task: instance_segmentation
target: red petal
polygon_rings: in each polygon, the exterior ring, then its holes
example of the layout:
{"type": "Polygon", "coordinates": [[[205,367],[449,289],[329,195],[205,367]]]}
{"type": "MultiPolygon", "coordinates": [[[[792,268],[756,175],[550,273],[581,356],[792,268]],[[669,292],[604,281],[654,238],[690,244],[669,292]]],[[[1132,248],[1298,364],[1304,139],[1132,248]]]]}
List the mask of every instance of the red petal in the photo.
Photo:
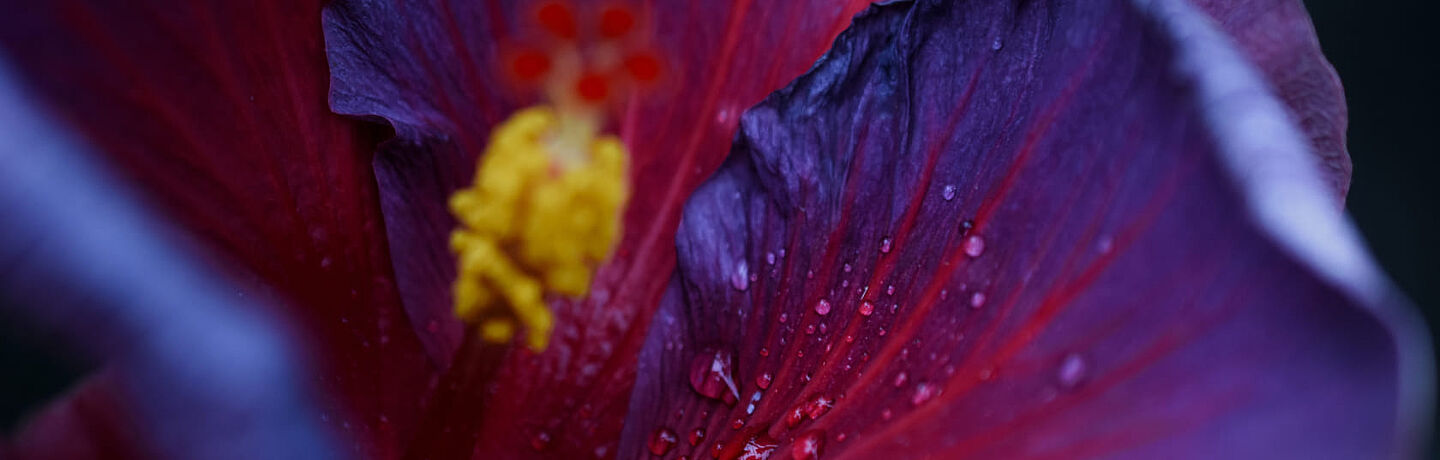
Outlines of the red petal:
{"type": "Polygon", "coordinates": [[[0,21],[0,40],[21,73],[61,117],[77,128],[157,204],[227,260],[238,262],[256,292],[274,288],[287,297],[319,356],[325,407],[358,438],[357,449],[371,455],[396,451],[395,443],[405,436],[383,419],[403,424],[416,416],[420,390],[431,370],[409,328],[392,283],[368,155],[375,134],[329,112],[325,97],[328,77],[321,35],[319,1],[242,3],[141,1],[127,2],[56,1],[37,3],[0,21]]]}
{"type": "MultiPolygon", "coordinates": [[[[775,1],[651,2],[647,8],[632,9],[650,27],[651,45],[674,71],[673,84],[621,103],[613,118],[623,139],[631,147],[635,191],[625,217],[625,233],[613,261],[599,271],[589,299],[557,303],[558,328],[549,350],[538,356],[516,351],[504,362],[494,388],[497,396],[487,412],[479,452],[505,452],[539,445],[555,456],[611,455],[634,375],[634,356],[674,261],[673,237],[680,205],[692,189],[717,166],[727,152],[740,112],[809,67],[864,1],[775,1]]],[[[511,4],[481,6],[469,1],[411,0],[398,4],[339,0],[328,8],[326,26],[334,79],[333,107],[341,113],[384,118],[395,126],[398,138],[378,154],[376,166],[388,232],[407,309],[420,331],[434,357],[447,362],[460,340],[460,329],[449,313],[449,284],[453,276],[453,261],[446,248],[447,234],[454,225],[444,206],[450,192],[469,182],[474,162],[493,123],[533,97],[507,89],[495,69],[492,43],[527,39],[515,35],[529,20],[522,7],[511,4]]],[[[582,25],[594,8],[576,7],[582,25]]]]}

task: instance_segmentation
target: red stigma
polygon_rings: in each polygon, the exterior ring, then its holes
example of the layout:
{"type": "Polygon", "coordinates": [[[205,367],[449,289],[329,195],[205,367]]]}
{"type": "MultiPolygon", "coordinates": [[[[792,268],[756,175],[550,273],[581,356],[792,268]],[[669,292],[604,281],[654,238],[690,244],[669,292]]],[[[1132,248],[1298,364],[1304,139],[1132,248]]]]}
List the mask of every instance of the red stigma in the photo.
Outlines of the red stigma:
{"type": "Polygon", "coordinates": [[[574,11],[567,5],[553,1],[542,6],[537,11],[537,19],[540,25],[558,38],[570,40],[577,38],[578,32],[574,11]]]}
{"type": "Polygon", "coordinates": [[[609,96],[609,84],[603,76],[591,73],[582,76],[576,83],[576,91],[580,98],[588,102],[596,103],[604,101],[609,96]]]}
{"type": "Polygon", "coordinates": [[[652,55],[646,54],[637,54],[629,56],[625,59],[624,64],[625,68],[636,81],[643,82],[651,82],[657,79],[660,73],[660,63],[658,59],[652,55]]]}
{"type": "Polygon", "coordinates": [[[601,14],[599,26],[599,30],[602,37],[610,39],[620,38],[626,35],[635,25],[635,17],[628,11],[619,7],[607,7],[601,14]]]}
{"type": "Polygon", "coordinates": [[[538,52],[530,51],[526,51],[515,56],[511,63],[511,69],[519,79],[529,82],[538,80],[541,77],[550,69],[550,58],[546,55],[538,52]]]}

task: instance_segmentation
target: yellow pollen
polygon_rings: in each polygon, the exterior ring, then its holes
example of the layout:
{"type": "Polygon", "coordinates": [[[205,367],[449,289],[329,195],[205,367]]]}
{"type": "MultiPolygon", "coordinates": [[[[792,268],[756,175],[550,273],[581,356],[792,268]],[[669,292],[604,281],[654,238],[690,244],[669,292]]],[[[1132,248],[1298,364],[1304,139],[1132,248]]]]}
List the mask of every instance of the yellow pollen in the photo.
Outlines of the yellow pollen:
{"type": "Polygon", "coordinates": [[[453,194],[448,207],[461,224],[451,235],[450,246],[457,257],[458,273],[453,289],[455,315],[477,326],[483,340],[500,343],[511,341],[518,325],[526,330],[526,343],[534,351],[546,349],[555,319],[547,304],[547,296],[581,297],[587,293],[595,268],[608,257],[619,234],[620,212],[628,196],[627,153],[620,141],[612,136],[596,136],[596,123],[584,114],[559,114],[547,106],[538,106],[519,111],[495,128],[478,168],[474,184],[453,194]]]}

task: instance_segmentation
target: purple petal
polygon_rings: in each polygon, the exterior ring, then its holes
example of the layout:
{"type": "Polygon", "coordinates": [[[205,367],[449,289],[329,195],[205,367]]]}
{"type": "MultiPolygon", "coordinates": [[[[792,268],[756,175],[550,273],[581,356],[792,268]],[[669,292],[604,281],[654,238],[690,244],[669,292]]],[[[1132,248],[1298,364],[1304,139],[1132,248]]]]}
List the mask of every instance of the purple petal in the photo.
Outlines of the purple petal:
{"type": "Polygon", "coordinates": [[[274,320],[253,304],[261,299],[241,300],[246,292],[176,245],[181,238],[132,201],[131,190],[113,179],[64,132],[42,117],[0,62],[0,215],[6,216],[6,229],[0,236],[0,296],[7,300],[0,305],[36,327],[51,330],[68,342],[54,346],[78,349],[109,367],[75,393],[46,411],[14,443],[11,454],[22,457],[93,453],[105,456],[238,459],[255,458],[328,458],[333,451],[295,363],[297,352],[275,327],[274,320]]]}
{"type": "Polygon", "coordinates": [[[1322,170],[1321,175],[1342,202],[1349,188],[1352,167],[1346,144],[1348,113],[1340,80],[1334,69],[1323,55],[1312,23],[1300,0],[1192,0],[1195,5],[1214,19],[1220,29],[1230,36],[1241,53],[1255,65],[1280,101],[1284,103],[1293,122],[1310,141],[1311,152],[1319,157],[1322,170]]]}
{"type": "Polygon", "coordinates": [[[674,445],[668,453],[733,458],[748,451],[800,458],[822,450],[826,458],[924,457],[953,458],[1379,458],[1411,452],[1430,405],[1427,337],[1363,250],[1335,204],[1310,148],[1264,81],[1204,16],[1180,0],[1062,4],[1035,2],[895,3],[871,9],[811,72],[746,114],[731,158],[688,202],[677,239],[679,268],[645,343],[621,455],[646,451],[655,433],[705,431],[703,441],[674,445]],[[733,407],[692,387],[694,366],[719,354],[735,356],[721,380],[741,385],[733,407]],[[741,286],[730,281],[740,268],[759,277],[741,286]]]}

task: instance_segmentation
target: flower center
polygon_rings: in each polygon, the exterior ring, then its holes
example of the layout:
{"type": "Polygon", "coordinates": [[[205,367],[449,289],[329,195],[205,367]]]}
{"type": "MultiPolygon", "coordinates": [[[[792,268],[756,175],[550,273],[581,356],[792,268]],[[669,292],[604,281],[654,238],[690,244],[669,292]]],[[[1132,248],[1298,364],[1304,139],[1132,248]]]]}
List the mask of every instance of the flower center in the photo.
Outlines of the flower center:
{"type": "Polygon", "coordinates": [[[627,11],[611,7],[598,12],[591,28],[583,31],[571,7],[562,3],[548,3],[535,10],[536,25],[549,36],[550,50],[544,53],[531,50],[512,53],[509,70],[517,82],[540,89],[550,103],[523,109],[497,125],[479,163],[474,184],[453,194],[448,205],[461,224],[451,235],[450,246],[457,257],[458,275],[453,286],[454,314],[477,327],[483,340],[508,343],[523,326],[527,345],[536,352],[545,350],[555,321],[546,301],[549,296],[586,296],[595,270],[609,255],[620,233],[620,214],[629,193],[626,149],[617,137],[600,134],[606,105],[619,92],[633,90],[656,80],[661,64],[648,52],[626,52],[636,47],[632,35],[636,19],[627,11]],[[581,38],[594,38],[593,43],[582,43],[581,38]]]}
{"type": "Polygon", "coordinates": [[[472,186],[454,193],[448,205],[462,225],[451,234],[451,250],[457,255],[459,273],[454,285],[455,315],[479,326],[482,337],[491,342],[508,342],[514,335],[517,322],[527,328],[526,345],[539,352],[546,347],[554,320],[544,298],[551,293],[574,297],[586,295],[595,267],[607,258],[619,233],[619,212],[628,195],[627,153],[617,137],[568,132],[558,112],[543,105],[519,111],[494,130],[472,186]]]}

